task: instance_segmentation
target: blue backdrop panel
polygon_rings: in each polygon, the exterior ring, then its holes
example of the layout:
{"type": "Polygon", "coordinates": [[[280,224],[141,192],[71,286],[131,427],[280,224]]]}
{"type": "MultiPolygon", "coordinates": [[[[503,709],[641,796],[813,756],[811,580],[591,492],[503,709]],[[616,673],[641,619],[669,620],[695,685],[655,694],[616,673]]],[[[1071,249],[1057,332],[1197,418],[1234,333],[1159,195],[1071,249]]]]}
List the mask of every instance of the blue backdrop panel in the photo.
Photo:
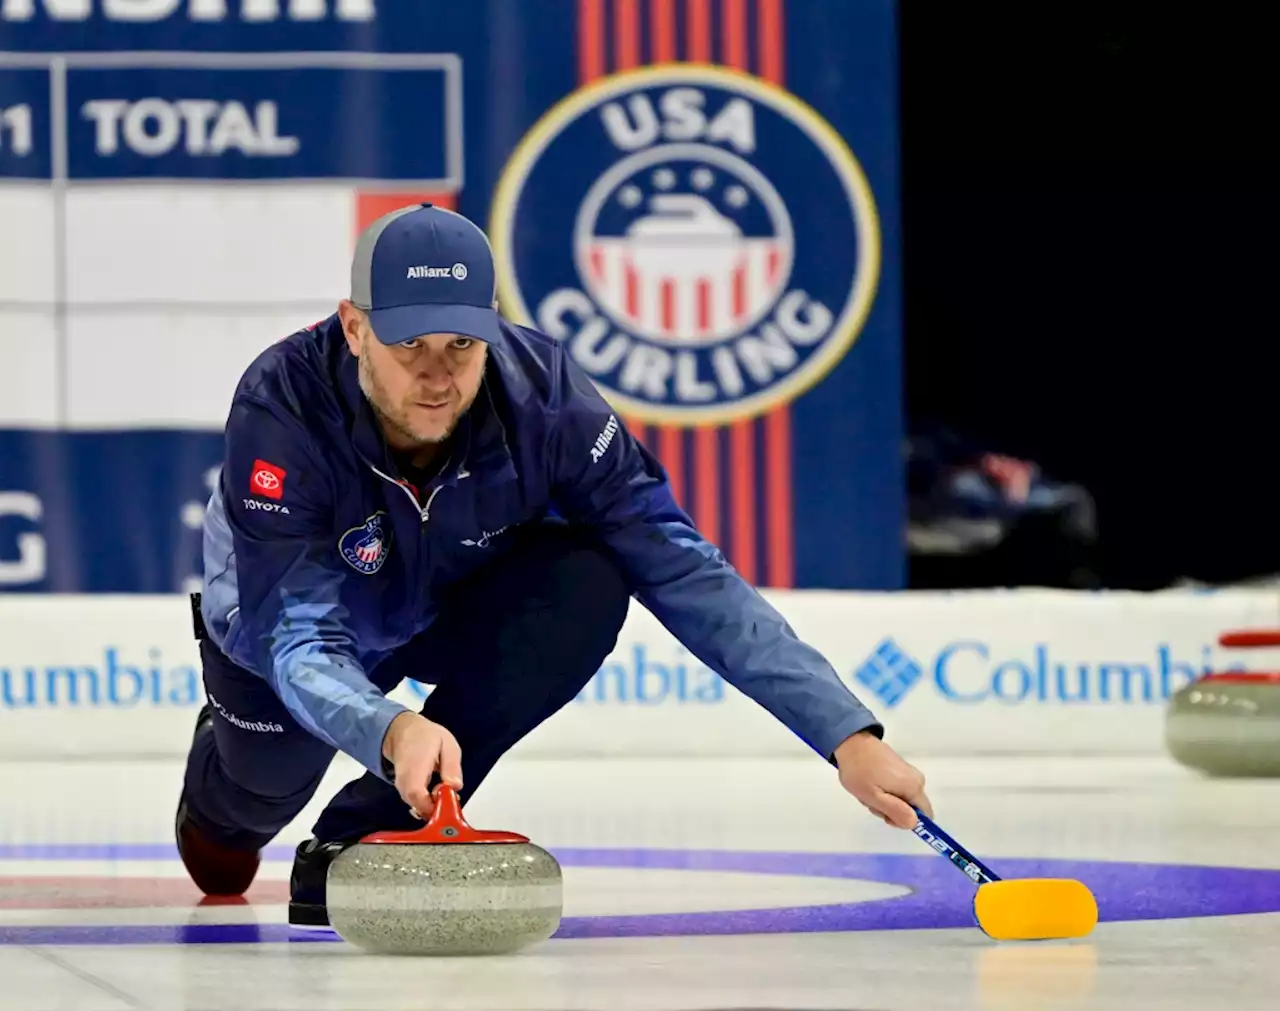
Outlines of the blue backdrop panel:
{"type": "Polygon", "coordinates": [[[0,431],[0,589],[72,593],[170,593],[181,589],[200,569],[201,532],[198,525],[210,492],[209,480],[222,458],[222,439],[217,432],[137,431],[103,432],[0,431]]]}
{"type": "MultiPolygon", "coordinates": [[[[498,256],[503,310],[554,331],[670,471],[682,503],[749,579],[772,586],[898,588],[903,583],[896,46],[893,0],[567,0],[393,3],[388,0],[177,0],[143,3],[89,1],[89,18],[71,17],[73,4],[34,1],[0,4],[0,185],[33,179],[142,186],[165,180],[343,180],[355,190],[440,194],[490,230],[498,256]]],[[[50,559],[39,579],[24,583],[12,565],[0,590],[143,592],[180,589],[193,570],[192,533],[180,516],[218,456],[216,431],[204,434],[11,432],[0,443],[1,560],[18,565],[20,538],[41,537],[50,559]]]]}

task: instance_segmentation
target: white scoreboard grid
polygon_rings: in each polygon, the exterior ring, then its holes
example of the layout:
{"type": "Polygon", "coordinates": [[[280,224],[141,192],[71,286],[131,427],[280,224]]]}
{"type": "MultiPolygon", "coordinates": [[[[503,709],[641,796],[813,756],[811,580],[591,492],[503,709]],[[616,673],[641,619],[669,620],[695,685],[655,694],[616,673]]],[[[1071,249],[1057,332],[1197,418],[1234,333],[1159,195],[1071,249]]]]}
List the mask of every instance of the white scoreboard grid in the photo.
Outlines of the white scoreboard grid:
{"type": "Polygon", "coordinates": [[[16,324],[0,341],[0,352],[11,365],[0,378],[0,428],[221,428],[233,383],[258,350],[330,312],[347,289],[355,191],[457,193],[464,179],[463,74],[459,55],[343,52],[228,53],[139,51],[32,53],[0,52],[0,307],[16,324]]]}

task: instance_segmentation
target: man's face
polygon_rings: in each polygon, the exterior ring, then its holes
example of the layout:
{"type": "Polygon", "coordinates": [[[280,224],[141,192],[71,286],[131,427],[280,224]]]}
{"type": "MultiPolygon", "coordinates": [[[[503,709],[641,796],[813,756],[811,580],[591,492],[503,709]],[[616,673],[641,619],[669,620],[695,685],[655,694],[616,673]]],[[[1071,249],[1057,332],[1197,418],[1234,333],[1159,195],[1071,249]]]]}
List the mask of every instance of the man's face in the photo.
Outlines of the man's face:
{"type": "Polygon", "coordinates": [[[402,450],[417,449],[446,440],[477,396],[485,371],[486,345],[477,339],[446,333],[424,335],[406,343],[388,346],[378,340],[367,318],[360,314],[342,315],[349,348],[359,361],[359,385],[379,418],[391,447],[402,450]]]}

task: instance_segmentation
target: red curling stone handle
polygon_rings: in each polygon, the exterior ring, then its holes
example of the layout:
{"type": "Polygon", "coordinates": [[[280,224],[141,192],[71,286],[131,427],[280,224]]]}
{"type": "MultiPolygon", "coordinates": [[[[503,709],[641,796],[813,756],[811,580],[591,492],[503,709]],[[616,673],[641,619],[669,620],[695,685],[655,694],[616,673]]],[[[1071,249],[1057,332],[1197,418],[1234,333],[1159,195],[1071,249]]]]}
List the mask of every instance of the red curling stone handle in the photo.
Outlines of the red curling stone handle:
{"type": "Polygon", "coordinates": [[[434,794],[434,804],[431,816],[423,828],[410,831],[378,831],[361,838],[360,843],[407,844],[492,843],[523,844],[531,841],[526,837],[516,833],[475,829],[468,824],[463,816],[456,790],[442,783],[434,794]]]}
{"type": "Polygon", "coordinates": [[[1280,647],[1280,629],[1267,630],[1245,630],[1233,631],[1222,634],[1219,638],[1219,646],[1226,648],[1257,648],[1280,647]]]}

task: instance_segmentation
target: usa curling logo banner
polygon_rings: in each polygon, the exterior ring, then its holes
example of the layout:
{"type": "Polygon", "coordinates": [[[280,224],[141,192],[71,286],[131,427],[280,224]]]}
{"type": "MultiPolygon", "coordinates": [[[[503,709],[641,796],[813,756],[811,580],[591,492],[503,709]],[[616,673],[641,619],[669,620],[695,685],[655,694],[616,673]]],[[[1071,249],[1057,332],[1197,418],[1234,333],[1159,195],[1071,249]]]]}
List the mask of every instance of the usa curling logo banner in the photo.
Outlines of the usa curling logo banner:
{"type": "Polygon", "coordinates": [[[756,77],[717,67],[671,65],[613,75],[570,95],[537,122],[512,155],[495,190],[491,226],[503,311],[565,342],[570,354],[623,414],[649,422],[686,425],[717,424],[760,415],[818,383],[855,343],[874,299],[879,270],[880,238],[875,204],[862,170],[848,145],[815,111],[789,93],[756,77]]]}

